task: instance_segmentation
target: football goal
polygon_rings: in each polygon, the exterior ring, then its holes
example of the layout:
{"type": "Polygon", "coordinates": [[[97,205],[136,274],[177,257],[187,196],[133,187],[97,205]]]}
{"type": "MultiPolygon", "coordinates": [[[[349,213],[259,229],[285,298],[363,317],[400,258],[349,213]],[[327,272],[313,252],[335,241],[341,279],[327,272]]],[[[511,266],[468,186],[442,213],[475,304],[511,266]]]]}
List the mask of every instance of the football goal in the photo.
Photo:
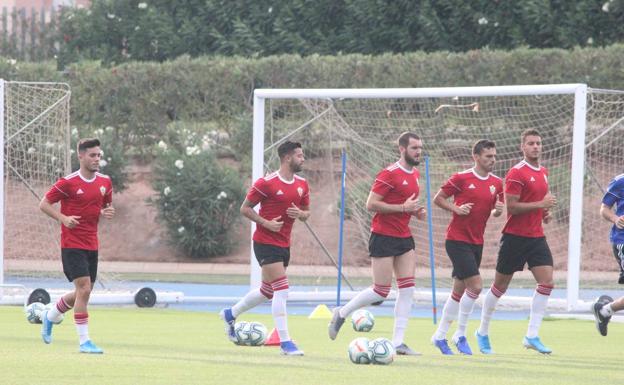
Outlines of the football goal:
{"type": "MultiPolygon", "coordinates": [[[[339,254],[340,211],[344,210],[342,262],[346,278],[367,285],[371,278],[356,279],[368,271],[367,246],[371,215],[365,208],[365,202],[376,173],[399,158],[395,139],[402,131],[414,131],[422,137],[429,168],[430,191],[432,196],[451,174],[472,167],[471,149],[473,142],[483,138],[495,140],[497,149],[496,175],[504,177],[508,169],[521,160],[520,133],[527,128],[537,128],[543,135],[543,165],[549,169],[549,186],[558,199],[553,221],[544,227],[554,258],[557,286],[560,296],[551,300],[551,307],[563,310],[585,309],[593,294],[590,290],[604,271],[617,271],[608,240],[609,224],[601,219],[598,212],[602,195],[610,179],[622,172],[624,155],[624,93],[620,91],[593,89],[583,84],[471,87],[382,89],[256,89],[254,95],[252,176],[254,180],[279,167],[276,149],[284,140],[295,140],[302,143],[306,157],[303,174],[311,186],[311,217],[307,226],[297,223],[293,229],[290,275],[312,277],[318,288],[308,293],[293,293],[295,298],[330,298],[336,286],[337,274],[328,254],[335,259],[339,254]],[[345,204],[341,207],[341,152],[346,153],[345,204]],[[333,285],[322,279],[326,276],[334,277],[333,285]]],[[[431,223],[411,220],[418,258],[417,284],[425,292],[431,290],[430,257],[434,262],[437,279],[434,286],[445,290],[451,287],[450,262],[444,250],[445,230],[451,215],[434,206],[430,213],[431,223]]],[[[495,265],[500,235],[505,219],[504,215],[500,218],[490,218],[486,232],[482,266],[485,288],[489,286],[495,265]]],[[[260,285],[260,270],[251,251],[251,286],[260,285]]],[[[421,203],[428,202],[424,162],[420,165],[421,203]]],[[[514,302],[528,304],[533,289],[528,287],[517,295],[527,299],[514,302]]],[[[421,299],[431,302],[431,294],[421,299]]]]}

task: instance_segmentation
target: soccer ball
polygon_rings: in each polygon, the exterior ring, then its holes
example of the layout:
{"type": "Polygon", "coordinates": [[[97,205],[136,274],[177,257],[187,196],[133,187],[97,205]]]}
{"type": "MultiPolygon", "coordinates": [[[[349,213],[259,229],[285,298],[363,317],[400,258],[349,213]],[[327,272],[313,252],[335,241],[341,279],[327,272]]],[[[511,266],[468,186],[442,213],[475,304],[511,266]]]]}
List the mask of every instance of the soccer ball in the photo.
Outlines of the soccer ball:
{"type": "Polygon", "coordinates": [[[369,339],[361,337],[353,340],[349,345],[348,350],[348,354],[351,361],[355,364],[367,364],[371,363],[371,353],[369,349],[369,339]]]}
{"type": "Polygon", "coordinates": [[[387,365],[393,362],[395,354],[395,350],[393,345],[391,341],[385,338],[378,338],[369,342],[368,346],[371,357],[372,364],[387,365]]]}
{"type": "Polygon", "coordinates": [[[370,332],[373,327],[375,322],[374,317],[371,312],[361,309],[354,312],[351,317],[353,329],[359,332],[370,332]]]}
{"type": "Polygon", "coordinates": [[[25,309],[26,318],[28,322],[34,324],[38,324],[42,323],[41,318],[41,314],[45,309],[45,305],[40,302],[34,302],[29,304],[25,309]]]}
{"type": "Polygon", "coordinates": [[[246,322],[236,322],[234,327],[234,331],[236,339],[236,340],[235,344],[240,345],[246,345],[247,343],[248,338],[249,334],[245,332],[245,328],[246,328],[248,323],[246,322]]]}
{"type": "Polygon", "coordinates": [[[262,323],[256,322],[250,322],[244,327],[243,331],[246,335],[246,340],[245,344],[251,346],[262,346],[267,338],[268,332],[266,327],[262,323]]]}
{"type": "MultiPolygon", "coordinates": [[[[50,311],[52,308],[56,307],[56,303],[55,302],[51,302],[44,306],[46,311],[50,311]]],[[[64,314],[61,314],[61,317],[59,321],[57,322],[55,322],[55,324],[59,324],[63,321],[64,317],[64,314]]]]}

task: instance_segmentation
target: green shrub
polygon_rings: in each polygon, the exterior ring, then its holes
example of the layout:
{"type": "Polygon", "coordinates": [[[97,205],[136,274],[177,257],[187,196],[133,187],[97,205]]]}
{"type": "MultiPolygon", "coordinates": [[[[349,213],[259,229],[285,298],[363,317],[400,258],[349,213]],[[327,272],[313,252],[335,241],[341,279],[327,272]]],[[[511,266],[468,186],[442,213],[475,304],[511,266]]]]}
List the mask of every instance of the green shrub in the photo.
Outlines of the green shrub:
{"type": "Polygon", "coordinates": [[[167,148],[159,152],[155,160],[153,186],[157,192],[156,198],[152,200],[157,208],[159,219],[165,224],[170,242],[184,253],[195,258],[203,258],[227,254],[233,244],[229,233],[239,218],[239,207],[245,193],[244,187],[238,172],[227,166],[219,164],[213,152],[200,150],[183,153],[175,149],[167,148]]]}

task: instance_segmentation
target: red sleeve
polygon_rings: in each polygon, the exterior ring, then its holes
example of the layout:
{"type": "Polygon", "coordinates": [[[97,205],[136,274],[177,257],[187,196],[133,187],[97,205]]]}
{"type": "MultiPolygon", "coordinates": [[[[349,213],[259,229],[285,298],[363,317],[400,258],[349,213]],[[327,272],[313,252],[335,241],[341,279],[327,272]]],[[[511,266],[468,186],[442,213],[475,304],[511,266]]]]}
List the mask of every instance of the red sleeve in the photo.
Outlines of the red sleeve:
{"type": "Polygon", "coordinates": [[[461,179],[458,174],[453,174],[455,175],[451,176],[441,188],[441,189],[448,197],[453,196],[458,193],[462,191],[463,184],[461,179]]]}
{"type": "Polygon", "coordinates": [[[394,188],[392,178],[391,172],[385,169],[378,173],[371,189],[371,191],[382,196],[384,196],[390,191],[394,188]]]}
{"type": "Polygon", "coordinates": [[[503,203],[505,202],[504,194],[503,190],[503,186],[502,181],[499,181],[497,184],[497,200],[503,203]]]}
{"type": "Polygon", "coordinates": [[[52,186],[46,194],[45,197],[47,201],[53,204],[69,197],[69,181],[63,178],[61,178],[52,186]]]}
{"type": "Polygon", "coordinates": [[[108,189],[107,187],[107,192],[104,197],[104,206],[106,207],[107,205],[112,203],[113,191],[112,182],[109,178],[108,189]]]}
{"type": "Polygon", "coordinates": [[[259,178],[253,185],[249,190],[245,198],[254,205],[266,199],[268,195],[268,191],[266,182],[264,178],[259,178]]]}
{"type": "Polygon", "coordinates": [[[303,197],[302,195],[301,206],[309,207],[310,203],[310,195],[309,186],[306,181],[305,185],[305,189],[303,197]]]}
{"type": "Polygon", "coordinates": [[[505,193],[513,195],[521,195],[522,190],[524,186],[524,182],[520,172],[517,168],[512,168],[508,173],[505,179],[505,193]]]}

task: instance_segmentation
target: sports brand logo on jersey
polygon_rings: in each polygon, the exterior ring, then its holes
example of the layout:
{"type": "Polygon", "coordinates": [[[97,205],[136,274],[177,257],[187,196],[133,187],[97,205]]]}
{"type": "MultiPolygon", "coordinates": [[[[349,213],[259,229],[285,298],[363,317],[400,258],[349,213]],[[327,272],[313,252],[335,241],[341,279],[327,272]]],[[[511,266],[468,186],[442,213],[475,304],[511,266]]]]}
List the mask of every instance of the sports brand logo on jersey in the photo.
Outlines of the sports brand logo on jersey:
{"type": "Polygon", "coordinates": [[[276,195],[283,195],[284,194],[281,189],[277,191],[276,195]]]}
{"type": "Polygon", "coordinates": [[[303,189],[302,187],[298,187],[297,190],[299,196],[301,197],[303,194],[303,189]]]}
{"type": "Polygon", "coordinates": [[[106,193],[106,187],[102,186],[100,186],[100,191],[103,197],[106,193]]]}
{"type": "Polygon", "coordinates": [[[468,188],[471,189],[476,189],[475,185],[471,183],[468,188]]]}
{"type": "Polygon", "coordinates": [[[408,185],[408,182],[405,180],[403,180],[402,185],[408,185]]]}
{"type": "Polygon", "coordinates": [[[489,188],[491,195],[494,195],[496,191],[496,187],[494,185],[490,185],[489,188]]]}
{"type": "Polygon", "coordinates": [[[84,194],[83,190],[80,188],[79,188],[76,193],[77,195],[81,194],[84,194]]]}
{"type": "Polygon", "coordinates": [[[531,182],[535,182],[535,180],[533,176],[531,176],[530,181],[531,182]]]}

